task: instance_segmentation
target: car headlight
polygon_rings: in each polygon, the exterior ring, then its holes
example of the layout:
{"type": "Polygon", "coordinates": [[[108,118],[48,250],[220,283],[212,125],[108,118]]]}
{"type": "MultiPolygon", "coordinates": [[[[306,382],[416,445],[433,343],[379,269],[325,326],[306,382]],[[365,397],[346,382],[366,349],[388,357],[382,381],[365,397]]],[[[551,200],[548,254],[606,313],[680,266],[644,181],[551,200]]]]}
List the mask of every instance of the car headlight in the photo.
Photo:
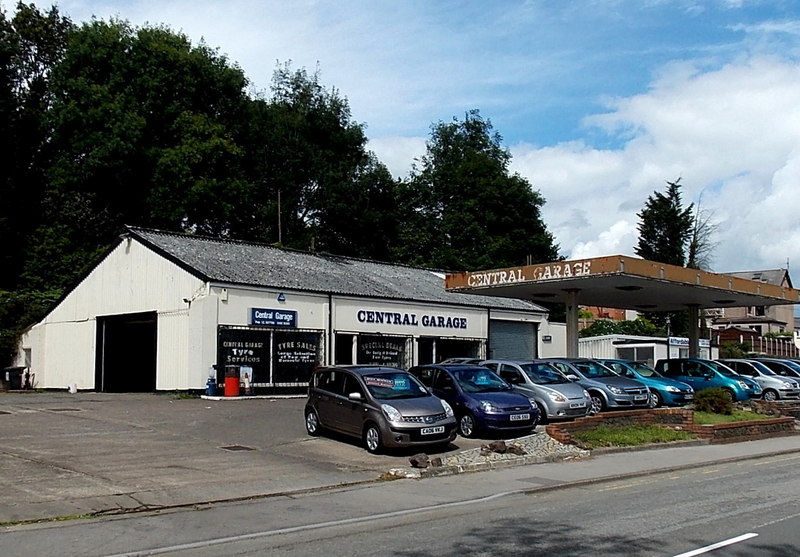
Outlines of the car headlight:
{"type": "Polygon", "coordinates": [[[489,401],[479,401],[479,405],[484,412],[493,413],[501,412],[501,409],[495,406],[489,401]]]}
{"type": "Polygon", "coordinates": [[[390,421],[398,422],[402,420],[402,416],[400,412],[394,407],[390,405],[386,404],[382,404],[381,407],[383,411],[386,415],[390,421]]]}
{"type": "Polygon", "coordinates": [[[589,392],[585,390],[583,392],[585,398],[587,399],[591,399],[591,396],[589,392]]]}
{"type": "Polygon", "coordinates": [[[797,387],[791,383],[787,382],[784,382],[783,384],[783,388],[786,389],[791,389],[797,387]]]}
{"type": "Polygon", "coordinates": [[[454,416],[454,412],[451,406],[444,400],[440,400],[444,409],[447,418],[448,417],[452,417],[454,416]]]}
{"type": "Polygon", "coordinates": [[[606,385],[606,386],[612,393],[620,395],[624,394],[624,390],[616,386],[610,385],[606,385]]]}
{"type": "Polygon", "coordinates": [[[751,388],[749,385],[742,381],[737,381],[740,387],[746,390],[751,389],[751,388]]]}
{"type": "Polygon", "coordinates": [[[680,389],[676,387],[671,385],[667,385],[665,388],[666,391],[672,393],[680,393],[680,389]]]}
{"type": "Polygon", "coordinates": [[[562,395],[560,393],[552,392],[548,392],[549,399],[550,398],[555,402],[561,403],[566,402],[567,399],[562,395]]]}

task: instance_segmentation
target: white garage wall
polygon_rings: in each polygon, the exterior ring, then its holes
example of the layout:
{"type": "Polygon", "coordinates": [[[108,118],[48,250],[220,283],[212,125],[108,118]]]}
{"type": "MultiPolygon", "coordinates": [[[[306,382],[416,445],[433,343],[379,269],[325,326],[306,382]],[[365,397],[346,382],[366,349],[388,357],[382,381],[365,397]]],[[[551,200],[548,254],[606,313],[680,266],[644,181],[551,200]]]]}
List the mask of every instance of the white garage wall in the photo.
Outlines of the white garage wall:
{"type": "Polygon", "coordinates": [[[184,298],[190,299],[203,292],[205,283],[134,240],[123,240],[38,324],[33,327],[23,339],[21,347],[31,349],[31,369],[40,388],[63,388],[75,382],[80,390],[95,388],[96,317],[154,311],[158,313],[157,363],[160,380],[158,388],[171,389],[187,388],[191,382],[187,372],[190,349],[187,342],[191,305],[184,302],[184,298]]]}

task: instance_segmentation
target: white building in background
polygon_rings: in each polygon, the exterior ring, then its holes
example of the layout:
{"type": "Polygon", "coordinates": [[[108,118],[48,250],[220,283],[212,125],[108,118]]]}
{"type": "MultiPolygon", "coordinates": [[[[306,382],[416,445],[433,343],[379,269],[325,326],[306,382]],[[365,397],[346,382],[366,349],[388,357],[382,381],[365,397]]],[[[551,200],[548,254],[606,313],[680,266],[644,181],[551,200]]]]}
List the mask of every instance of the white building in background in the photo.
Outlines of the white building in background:
{"type": "Polygon", "coordinates": [[[37,387],[61,389],[74,384],[79,389],[109,392],[203,389],[212,372],[221,384],[224,371],[248,373],[253,389],[271,392],[304,388],[312,368],[324,364],[380,364],[404,368],[456,356],[523,359],[563,355],[564,338],[558,327],[549,327],[546,309],[527,301],[449,292],[444,289],[444,275],[429,270],[342,257],[280,249],[267,245],[207,238],[131,227],[39,323],[32,326],[22,339],[16,362],[35,373],[37,387]]]}
{"type": "MultiPolygon", "coordinates": [[[[684,337],[653,337],[626,335],[606,335],[579,339],[579,357],[605,359],[622,359],[642,362],[652,366],[654,362],[660,359],[689,357],[689,339],[684,337]]],[[[708,339],[699,339],[699,346],[698,357],[704,359],[715,359],[719,356],[717,347],[712,347],[708,339]]]]}

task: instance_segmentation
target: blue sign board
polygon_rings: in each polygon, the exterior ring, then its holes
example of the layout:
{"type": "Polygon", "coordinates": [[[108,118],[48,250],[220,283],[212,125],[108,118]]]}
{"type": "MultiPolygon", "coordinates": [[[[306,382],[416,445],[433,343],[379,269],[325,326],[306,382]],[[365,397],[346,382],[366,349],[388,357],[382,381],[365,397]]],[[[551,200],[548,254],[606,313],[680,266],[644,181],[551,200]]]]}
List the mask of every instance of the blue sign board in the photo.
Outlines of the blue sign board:
{"type": "Polygon", "coordinates": [[[297,327],[297,311],[277,309],[251,308],[250,323],[254,325],[263,325],[285,327],[297,327]]]}

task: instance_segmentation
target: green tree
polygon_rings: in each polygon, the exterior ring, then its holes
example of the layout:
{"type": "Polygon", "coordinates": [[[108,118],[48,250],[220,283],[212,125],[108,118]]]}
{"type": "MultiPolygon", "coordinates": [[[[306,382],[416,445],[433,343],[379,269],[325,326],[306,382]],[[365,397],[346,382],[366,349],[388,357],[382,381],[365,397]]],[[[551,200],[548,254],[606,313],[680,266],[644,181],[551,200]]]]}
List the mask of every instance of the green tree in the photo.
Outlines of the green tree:
{"type": "Polygon", "coordinates": [[[644,259],[673,265],[684,266],[686,262],[686,252],[687,244],[690,238],[693,224],[693,204],[683,208],[680,189],[680,178],[672,182],[667,182],[668,187],[665,193],[655,192],[648,198],[643,209],[637,215],[639,219],[638,229],[639,233],[638,245],[634,248],[636,254],[644,259]]]}
{"type": "Polygon", "coordinates": [[[44,167],[47,163],[47,140],[50,134],[46,117],[52,101],[49,85],[52,68],[63,57],[68,33],[74,27],[69,19],[61,16],[55,7],[44,13],[33,6],[19,2],[11,19],[0,7],[0,135],[3,139],[3,146],[0,151],[0,266],[4,270],[0,275],[0,288],[16,288],[19,284],[20,274],[29,245],[31,233],[43,221],[42,204],[45,188],[44,167]]]}
{"type": "Polygon", "coordinates": [[[398,193],[401,210],[401,228],[396,257],[404,262],[448,269],[470,270],[503,267],[558,259],[557,247],[541,218],[542,197],[521,175],[509,173],[510,154],[501,144],[501,136],[494,131],[490,122],[482,118],[476,109],[467,113],[465,120],[434,124],[426,152],[398,193]]]}
{"type": "Polygon", "coordinates": [[[616,334],[625,335],[654,337],[663,335],[665,332],[649,320],[645,318],[638,318],[634,320],[617,321],[606,319],[600,319],[596,320],[590,325],[581,330],[579,334],[580,337],[590,337],[616,334]]]}
{"type": "Polygon", "coordinates": [[[253,184],[251,221],[245,237],[296,248],[331,252],[336,254],[384,259],[395,235],[394,212],[396,207],[395,184],[388,171],[366,148],[367,141],[363,125],[353,122],[347,100],[335,89],[326,89],[320,81],[319,70],[310,75],[305,69],[295,70],[286,62],[275,69],[269,100],[255,99],[250,103],[246,144],[249,150],[246,159],[248,180],[253,184]]]}
{"type": "MultiPolygon", "coordinates": [[[[644,259],[683,267],[687,261],[686,251],[692,235],[694,221],[693,212],[694,206],[682,207],[680,178],[672,182],[667,182],[668,187],[665,193],[655,192],[648,199],[643,209],[638,213],[639,221],[639,240],[634,252],[644,259]]],[[[689,332],[688,312],[670,312],[668,313],[649,313],[645,314],[656,326],[672,335],[685,335],[689,332]]]]}
{"type": "Polygon", "coordinates": [[[48,114],[53,132],[49,147],[55,155],[47,171],[48,187],[45,198],[45,223],[36,231],[25,274],[27,282],[49,287],[68,285],[127,224],[224,235],[234,229],[241,214],[236,202],[246,200],[248,194],[241,165],[242,150],[236,143],[245,112],[247,82],[242,72],[204,44],[194,48],[186,37],[162,27],[133,28],[127,22],[95,20],[71,31],[64,56],[54,68],[50,81],[52,108],[48,114]]]}

